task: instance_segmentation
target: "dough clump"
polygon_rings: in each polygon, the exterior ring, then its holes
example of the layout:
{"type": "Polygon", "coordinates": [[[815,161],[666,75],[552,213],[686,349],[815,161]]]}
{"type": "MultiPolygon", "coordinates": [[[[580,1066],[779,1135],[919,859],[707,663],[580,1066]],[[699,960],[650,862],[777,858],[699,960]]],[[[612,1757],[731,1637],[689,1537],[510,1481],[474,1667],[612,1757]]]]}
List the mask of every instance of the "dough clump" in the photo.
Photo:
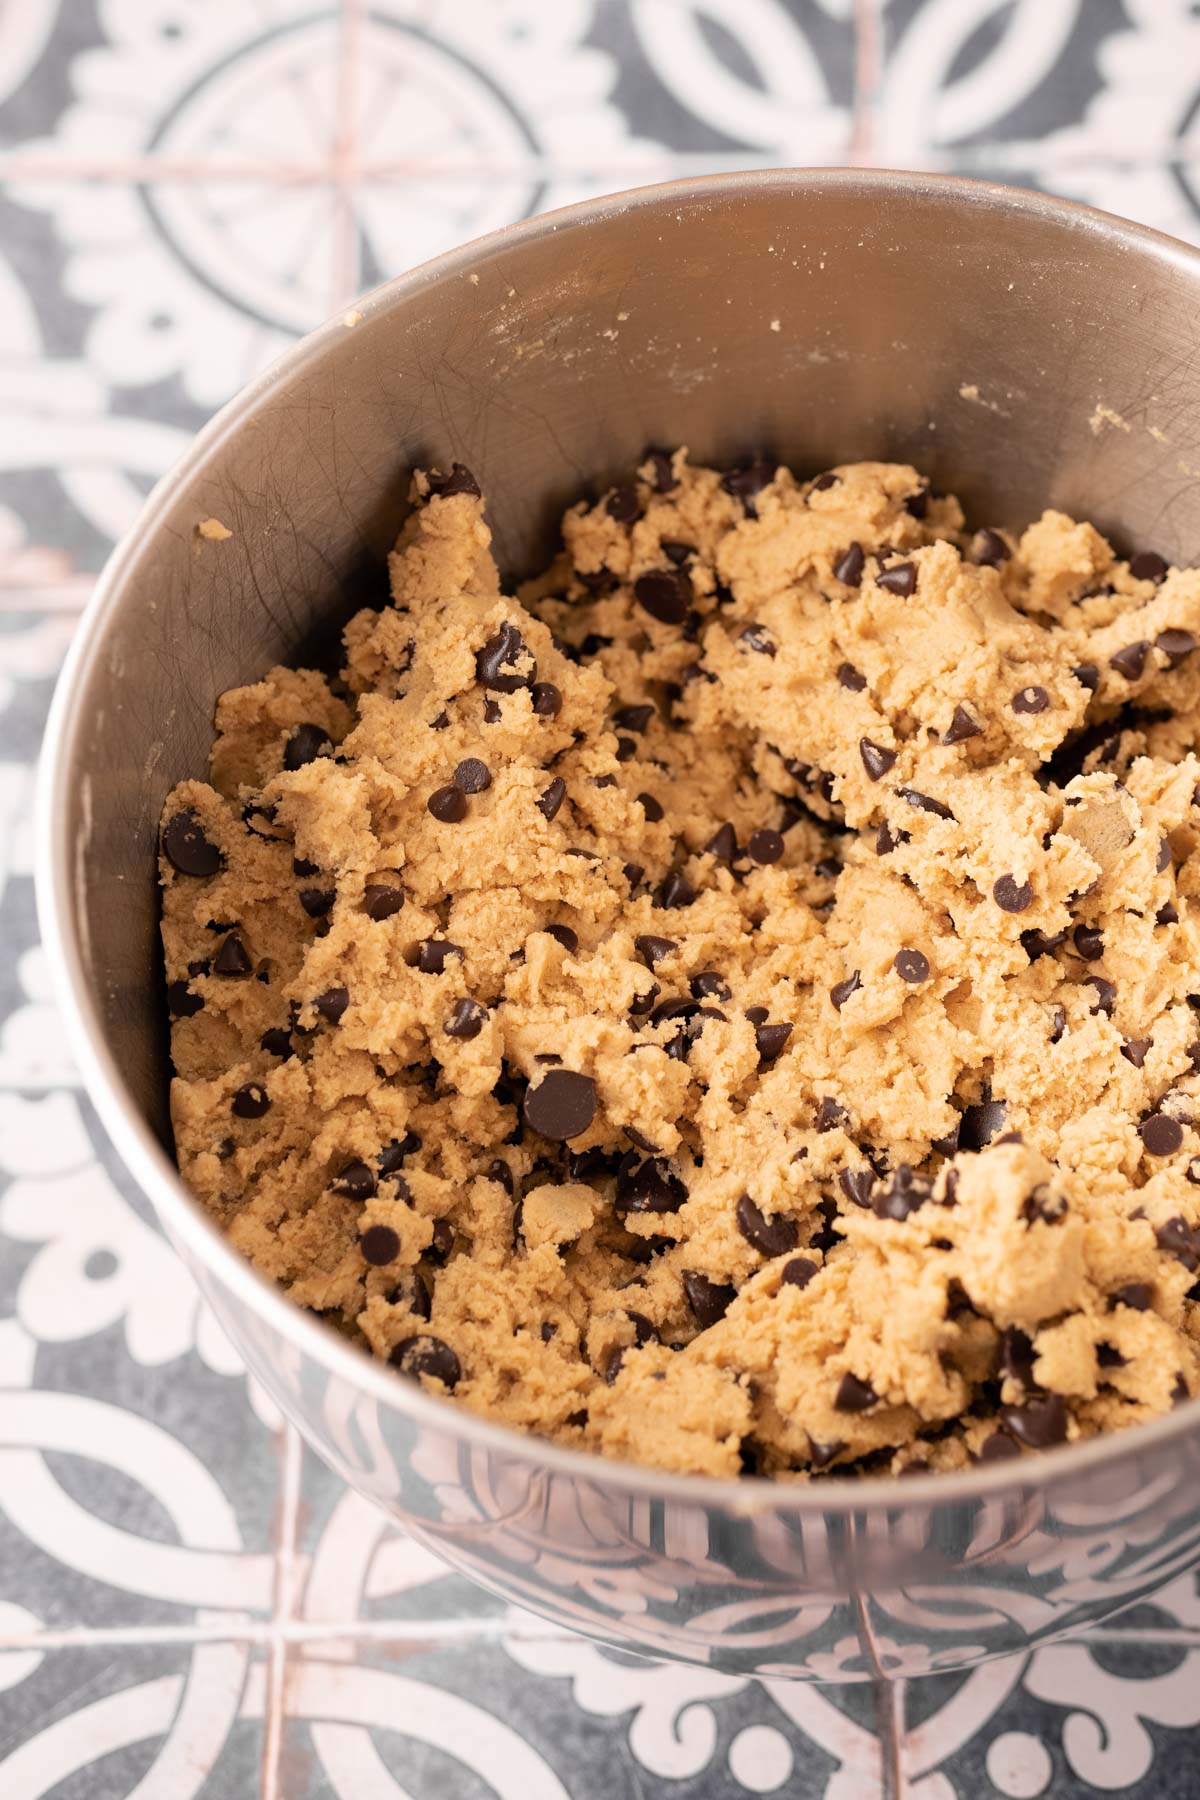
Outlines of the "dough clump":
{"type": "Polygon", "coordinates": [[[428,1388],[493,1419],[574,1446],[671,1469],[798,1480],[1014,1457],[1154,1417],[1200,1390],[1200,806],[1200,576],[1145,552],[1125,562],[1091,526],[1050,511],[1021,534],[966,529],[961,508],[905,465],[849,464],[806,481],[768,463],[723,473],[654,451],[629,482],[567,512],[556,561],[514,595],[501,589],[477,481],[464,466],[414,477],[413,507],[390,559],[391,603],[349,622],[339,678],[283,667],[220,698],[208,781],[183,781],[164,807],[161,865],[177,1152],[184,1179],[239,1249],[300,1304],[428,1388]]]}

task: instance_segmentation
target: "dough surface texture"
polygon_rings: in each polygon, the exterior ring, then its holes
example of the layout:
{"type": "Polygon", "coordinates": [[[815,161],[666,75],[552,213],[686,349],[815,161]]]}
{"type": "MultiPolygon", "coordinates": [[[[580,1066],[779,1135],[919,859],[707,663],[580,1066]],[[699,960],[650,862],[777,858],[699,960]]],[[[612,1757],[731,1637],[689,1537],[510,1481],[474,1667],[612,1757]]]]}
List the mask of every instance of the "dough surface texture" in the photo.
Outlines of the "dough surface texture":
{"type": "Polygon", "coordinates": [[[280,667],[220,698],[208,779],[181,782],[162,812],[163,937],[172,1028],[172,1116],[183,1179],[240,1250],[303,1307],[431,1391],[495,1420],[576,1447],[675,1470],[799,1480],[1015,1457],[1152,1418],[1200,1391],[1200,756],[1200,576],[1144,552],[1124,562],[1092,526],[1050,511],[1020,534],[966,528],[959,505],[905,465],[850,464],[806,481],[770,464],[724,473],[654,452],[627,483],[565,514],[562,553],[514,595],[501,589],[478,487],[467,469],[420,475],[390,564],[391,600],[349,622],[339,677],[280,667]]]}

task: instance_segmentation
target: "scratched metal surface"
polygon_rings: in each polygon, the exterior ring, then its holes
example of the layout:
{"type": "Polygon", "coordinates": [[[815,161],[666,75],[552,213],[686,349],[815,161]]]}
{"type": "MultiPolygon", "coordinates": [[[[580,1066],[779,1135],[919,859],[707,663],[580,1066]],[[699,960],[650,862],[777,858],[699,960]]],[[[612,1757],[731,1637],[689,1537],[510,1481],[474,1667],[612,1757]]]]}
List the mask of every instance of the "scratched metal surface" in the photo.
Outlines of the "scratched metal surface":
{"type": "Polygon", "coordinates": [[[67,1058],[51,1001],[31,903],[30,776],[53,678],[98,569],[150,486],[214,409],[288,343],[376,281],[492,227],[586,194],[716,168],[847,161],[970,172],[1070,195],[1200,239],[1200,155],[1191,125],[1200,93],[1200,21],[1184,0],[380,0],[212,0],[10,0],[0,7],[0,1792],[7,1800],[299,1796],[536,1800],[792,1793],[838,1799],[1194,1794],[1200,1786],[1200,1598],[1189,1576],[1087,1640],[947,1677],[896,1651],[896,1681],[879,1703],[868,1686],[790,1687],[623,1659],[500,1605],[397,1535],[314,1461],[246,1379],[105,1141],[67,1058]]]}

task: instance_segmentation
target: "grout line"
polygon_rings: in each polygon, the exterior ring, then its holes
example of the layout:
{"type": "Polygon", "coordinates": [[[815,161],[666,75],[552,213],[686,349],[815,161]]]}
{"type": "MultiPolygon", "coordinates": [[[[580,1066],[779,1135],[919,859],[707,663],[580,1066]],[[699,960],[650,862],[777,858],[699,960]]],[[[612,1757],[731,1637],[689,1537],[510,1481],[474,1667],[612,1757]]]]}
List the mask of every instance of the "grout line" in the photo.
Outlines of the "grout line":
{"type": "Polygon", "coordinates": [[[363,28],[366,18],[365,0],[341,0],[338,26],[335,127],[331,159],[334,211],[331,280],[331,312],[349,303],[361,286],[355,194],[359,170],[360,77],[363,53],[363,28]]]}
{"type": "Polygon", "coordinates": [[[877,111],[882,71],[882,26],[878,0],[854,0],[853,13],[855,53],[851,130],[849,160],[856,166],[870,166],[875,159],[877,111]]]}
{"type": "Polygon", "coordinates": [[[907,1800],[909,1789],[905,1770],[906,1716],[905,1700],[906,1682],[902,1679],[886,1679],[883,1683],[875,1683],[875,1699],[881,1760],[881,1781],[883,1800],[907,1800]]]}
{"type": "Polygon", "coordinates": [[[323,1643],[357,1641],[385,1644],[483,1641],[489,1639],[529,1642],[578,1642],[578,1634],[547,1624],[543,1629],[517,1628],[503,1615],[402,1620],[362,1619],[311,1622],[297,1619],[282,1622],[239,1619],[229,1625],[184,1623],[177,1626],[75,1627],[0,1636],[0,1654],[16,1652],[49,1652],[57,1650],[184,1645],[237,1642],[256,1647],[270,1647],[275,1641],[298,1648],[318,1647],[323,1643]]]}
{"type": "Polygon", "coordinates": [[[296,1543],[298,1526],[302,1456],[301,1439],[293,1426],[285,1422],[283,1427],[280,1487],[276,1518],[275,1575],[272,1617],[267,1633],[268,1652],[265,1690],[260,1792],[263,1800],[279,1800],[283,1729],[285,1717],[288,1642],[285,1629],[292,1619],[296,1582],[296,1543]]]}

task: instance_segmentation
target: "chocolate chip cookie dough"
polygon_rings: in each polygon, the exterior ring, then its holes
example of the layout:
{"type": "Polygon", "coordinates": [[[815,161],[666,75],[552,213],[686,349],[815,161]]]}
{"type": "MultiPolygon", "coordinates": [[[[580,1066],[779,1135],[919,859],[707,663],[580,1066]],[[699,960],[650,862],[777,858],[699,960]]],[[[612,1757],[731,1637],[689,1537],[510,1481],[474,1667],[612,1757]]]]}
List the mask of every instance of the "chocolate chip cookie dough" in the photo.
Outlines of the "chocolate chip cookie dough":
{"type": "Polygon", "coordinates": [[[237,1246],[294,1299],[434,1393],[558,1442],[678,1470],[800,1478],[1011,1458],[1155,1416],[1200,1390],[1200,757],[1200,577],[1145,551],[1124,562],[1093,527],[1050,511],[1021,534],[966,529],[959,505],[903,466],[858,463],[803,480],[772,464],[717,473],[679,453],[651,453],[630,482],[565,515],[562,554],[515,598],[501,590],[476,481],[464,466],[414,479],[414,506],[391,559],[392,603],[352,619],[340,679],[280,667],[219,701],[209,781],[184,781],[166,803],[161,856],[176,1139],[183,1177],[237,1246]]]}

